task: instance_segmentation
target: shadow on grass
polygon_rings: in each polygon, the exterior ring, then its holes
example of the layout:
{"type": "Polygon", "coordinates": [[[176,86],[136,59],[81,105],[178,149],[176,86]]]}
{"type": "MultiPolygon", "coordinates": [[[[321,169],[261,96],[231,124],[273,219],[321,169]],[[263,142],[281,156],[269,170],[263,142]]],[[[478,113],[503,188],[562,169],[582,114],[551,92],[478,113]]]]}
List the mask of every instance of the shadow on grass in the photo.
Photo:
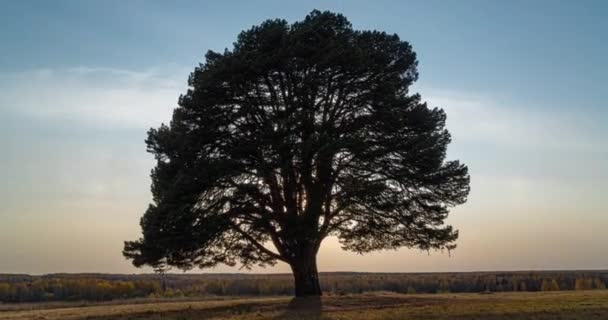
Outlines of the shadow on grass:
{"type": "Polygon", "coordinates": [[[291,300],[284,311],[279,314],[272,319],[278,320],[289,319],[297,319],[318,320],[322,319],[322,301],[321,297],[315,296],[317,297],[296,297],[291,300]]]}

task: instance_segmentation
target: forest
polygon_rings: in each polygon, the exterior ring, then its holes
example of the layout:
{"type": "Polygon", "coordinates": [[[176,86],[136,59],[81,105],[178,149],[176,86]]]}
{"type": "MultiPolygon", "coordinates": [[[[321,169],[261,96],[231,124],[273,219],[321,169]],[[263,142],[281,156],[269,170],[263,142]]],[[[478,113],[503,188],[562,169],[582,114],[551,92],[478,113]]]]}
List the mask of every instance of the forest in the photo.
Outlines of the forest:
{"type": "MultiPolygon", "coordinates": [[[[135,298],[166,298],[220,296],[272,296],[293,295],[294,290],[292,275],[288,274],[152,274],[130,275],[102,274],[52,274],[36,276],[30,275],[0,274],[0,302],[7,303],[61,301],[104,301],[135,298]]],[[[329,295],[339,295],[381,291],[410,294],[419,293],[483,293],[521,291],[596,290],[605,290],[608,285],[608,271],[521,271],[519,272],[473,272],[451,273],[360,273],[340,272],[320,274],[320,281],[323,292],[329,295]]]]}

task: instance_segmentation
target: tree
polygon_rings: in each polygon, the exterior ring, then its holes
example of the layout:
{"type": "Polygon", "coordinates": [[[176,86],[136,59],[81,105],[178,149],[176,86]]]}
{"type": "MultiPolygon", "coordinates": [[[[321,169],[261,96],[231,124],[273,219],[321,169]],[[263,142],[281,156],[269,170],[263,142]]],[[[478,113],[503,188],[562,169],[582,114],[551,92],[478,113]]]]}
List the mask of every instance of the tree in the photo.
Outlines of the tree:
{"type": "Polygon", "coordinates": [[[170,271],[170,266],[161,264],[154,264],[154,271],[159,277],[160,288],[160,292],[163,293],[167,290],[166,283],[166,273],[169,269],[170,271]]]}
{"type": "Polygon", "coordinates": [[[542,291],[559,291],[560,289],[558,284],[556,280],[554,279],[545,279],[542,281],[541,290],[542,291]]]}
{"type": "Polygon", "coordinates": [[[296,296],[321,295],[315,257],[324,238],[336,235],[344,249],[361,253],[384,249],[411,248],[449,250],[454,248],[459,233],[444,222],[450,207],[464,203],[469,191],[469,178],[466,167],[458,162],[445,160],[450,137],[445,127],[446,115],[442,109],[428,107],[418,94],[409,94],[408,90],[418,76],[416,55],[409,44],[397,36],[375,31],[355,31],[344,16],[329,12],[312,11],[303,21],[290,24],[283,20],[269,20],[240,34],[231,51],[207,52],[205,63],[200,64],[189,77],[187,93],[181,96],[170,123],[149,131],[146,144],[158,162],[151,172],[153,201],[140,221],[144,236],[137,241],[125,242],[124,255],[136,265],[170,265],[184,269],[241,263],[244,267],[274,265],[278,260],[289,264],[293,272],[296,296]]]}

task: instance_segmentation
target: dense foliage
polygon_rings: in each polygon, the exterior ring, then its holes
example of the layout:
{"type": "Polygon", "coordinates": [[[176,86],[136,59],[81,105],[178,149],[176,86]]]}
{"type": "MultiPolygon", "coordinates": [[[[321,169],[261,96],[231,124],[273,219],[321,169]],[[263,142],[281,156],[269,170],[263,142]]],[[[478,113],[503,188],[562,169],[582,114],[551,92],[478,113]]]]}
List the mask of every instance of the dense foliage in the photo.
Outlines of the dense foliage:
{"type": "Polygon", "coordinates": [[[464,203],[469,192],[469,178],[466,165],[446,159],[446,151],[451,139],[445,127],[446,115],[442,109],[428,107],[418,94],[409,94],[409,87],[418,79],[417,58],[410,44],[384,32],[354,30],[344,15],[314,11],[302,21],[290,24],[283,20],[269,20],[240,34],[232,50],[207,53],[206,60],[189,76],[189,89],[180,99],[170,124],[148,131],[147,148],[158,160],[152,174],[153,201],[140,222],[144,235],[139,241],[126,242],[124,253],[135,265],[174,266],[184,269],[213,266],[217,264],[267,265],[282,261],[290,265],[295,279],[296,295],[320,295],[316,263],[316,255],[323,239],[332,234],[339,239],[344,249],[360,252],[413,246],[424,250],[454,248],[458,232],[444,223],[450,207],[464,203]]]}
{"type": "MultiPolygon", "coordinates": [[[[285,274],[263,275],[245,275],[233,274],[183,275],[169,274],[162,277],[157,275],[119,275],[84,274],[80,275],[52,275],[38,276],[16,275],[0,275],[0,302],[74,301],[79,300],[100,301],[141,297],[196,297],[207,296],[292,295],[294,291],[292,276],[285,274]]],[[[330,294],[344,294],[377,291],[388,291],[402,293],[488,292],[519,291],[586,290],[605,289],[608,285],[608,271],[548,271],[544,272],[432,273],[406,274],[370,273],[321,273],[320,278],[322,289],[330,294]]]]}

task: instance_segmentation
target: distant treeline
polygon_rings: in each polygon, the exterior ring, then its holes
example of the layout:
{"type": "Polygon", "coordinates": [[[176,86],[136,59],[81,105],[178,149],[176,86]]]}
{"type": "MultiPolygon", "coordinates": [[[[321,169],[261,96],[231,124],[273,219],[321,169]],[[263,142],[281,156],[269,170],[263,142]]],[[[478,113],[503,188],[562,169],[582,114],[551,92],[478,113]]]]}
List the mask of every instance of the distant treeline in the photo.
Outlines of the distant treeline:
{"type": "MultiPolygon", "coordinates": [[[[101,301],[142,297],[155,297],[239,296],[260,295],[293,295],[293,282],[290,274],[245,275],[241,274],[171,274],[161,275],[155,274],[137,275],[85,274],[55,274],[39,276],[21,275],[0,275],[0,302],[74,301],[78,300],[101,301]]],[[[431,273],[320,273],[322,290],[329,294],[339,294],[360,293],[374,291],[388,291],[411,294],[416,293],[474,292],[531,291],[577,290],[607,289],[608,284],[608,271],[533,271],[525,272],[431,273]]]]}

